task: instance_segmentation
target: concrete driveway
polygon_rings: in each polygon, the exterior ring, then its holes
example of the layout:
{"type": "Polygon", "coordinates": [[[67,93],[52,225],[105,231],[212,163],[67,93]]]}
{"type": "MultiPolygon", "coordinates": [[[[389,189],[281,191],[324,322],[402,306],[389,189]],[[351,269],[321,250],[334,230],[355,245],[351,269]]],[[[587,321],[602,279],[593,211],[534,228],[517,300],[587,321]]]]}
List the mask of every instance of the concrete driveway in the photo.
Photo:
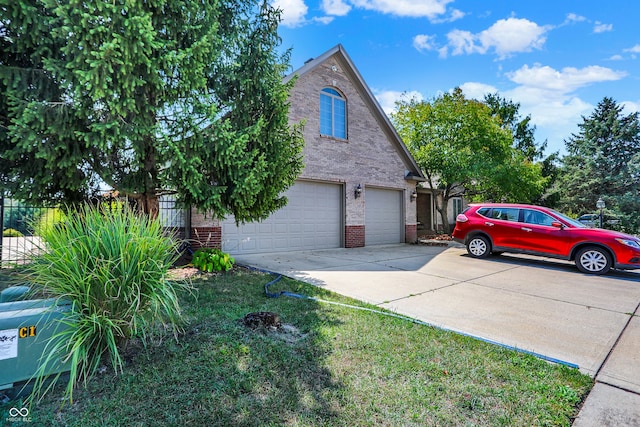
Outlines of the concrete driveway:
{"type": "Polygon", "coordinates": [[[573,426],[640,426],[640,272],[613,272],[606,276],[592,276],[579,273],[572,263],[533,257],[505,255],[484,260],[470,258],[463,247],[455,243],[447,246],[397,245],[236,256],[236,262],[279,273],[409,316],[439,327],[474,336],[488,341],[534,353],[544,358],[578,368],[596,379],[596,384],[573,426]]]}

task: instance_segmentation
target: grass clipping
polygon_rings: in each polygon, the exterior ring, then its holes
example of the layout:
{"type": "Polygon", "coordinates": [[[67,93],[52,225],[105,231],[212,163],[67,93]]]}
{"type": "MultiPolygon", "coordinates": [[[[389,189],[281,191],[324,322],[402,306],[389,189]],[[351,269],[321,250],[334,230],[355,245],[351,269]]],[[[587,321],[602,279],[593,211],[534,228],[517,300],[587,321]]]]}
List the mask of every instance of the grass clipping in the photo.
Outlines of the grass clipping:
{"type": "Polygon", "coordinates": [[[94,375],[102,363],[110,364],[116,373],[122,372],[123,364],[121,349],[133,336],[145,339],[154,324],[160,322],[171,325],[178,331],[181,318],[181,312],[176,292],[182,288],[189,288],[188,282],[167,281],[167,273],[178,255],[175,242],[164,235],[162,225],[156,220],[140,215],[125,207],[106,209],[86,206],[70,214],[57,226],[44,229],[41,235],[44,249],[28,267],[29,278],[44,294],[71,304],[71,309],[55,327],[57,331],[47,343],[36,378],[32,399],[39,399],[59,381],[60,373],[51,382],[45,383],[46,374],[58,363],[70,363],[70,373],[64,397],[72,401],[74,388],[79,382],[86,383],[94,375]]]}

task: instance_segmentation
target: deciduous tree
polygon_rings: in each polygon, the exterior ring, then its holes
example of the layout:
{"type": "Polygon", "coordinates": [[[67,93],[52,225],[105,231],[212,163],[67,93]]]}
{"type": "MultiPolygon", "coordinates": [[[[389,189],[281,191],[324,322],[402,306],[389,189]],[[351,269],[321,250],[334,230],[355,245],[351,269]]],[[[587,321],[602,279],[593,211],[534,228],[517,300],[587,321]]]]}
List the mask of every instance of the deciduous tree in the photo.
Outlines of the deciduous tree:
{"type": "Polygon", "coordinates": [[[523,154],[512,148],[513,136],[492,113],[490,108],[482,102],[465,98],[461,90],[457,88],[451,93],[446,93],[430,102],[410,100],[398,103],[398,112],[393,115],[393,120],[401,136],[425,174],[430,188],[441,191],[442,197],[436,204],[446,231],[449,226],[447,215],[448,202],[451,198],[461,196],[484,199],[488,197],[509,200],[527,200],[539,191],[543,181],[540,172],[540,167],[525,159],[523,154]]]}

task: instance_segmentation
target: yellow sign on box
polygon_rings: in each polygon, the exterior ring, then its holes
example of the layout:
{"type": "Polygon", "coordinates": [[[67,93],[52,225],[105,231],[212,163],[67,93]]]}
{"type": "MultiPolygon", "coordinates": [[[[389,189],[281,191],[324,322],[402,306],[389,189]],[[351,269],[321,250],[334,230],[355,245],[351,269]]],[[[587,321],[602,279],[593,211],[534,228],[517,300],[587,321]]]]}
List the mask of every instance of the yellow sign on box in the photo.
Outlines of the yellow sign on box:
{"type": "Polygon", "coordinates": [[[22,338],[35,337],[36,335],[36,327],[37,326],[33,325],[31,326],[21,327],[19,330],[19,337],[22,338]]]}

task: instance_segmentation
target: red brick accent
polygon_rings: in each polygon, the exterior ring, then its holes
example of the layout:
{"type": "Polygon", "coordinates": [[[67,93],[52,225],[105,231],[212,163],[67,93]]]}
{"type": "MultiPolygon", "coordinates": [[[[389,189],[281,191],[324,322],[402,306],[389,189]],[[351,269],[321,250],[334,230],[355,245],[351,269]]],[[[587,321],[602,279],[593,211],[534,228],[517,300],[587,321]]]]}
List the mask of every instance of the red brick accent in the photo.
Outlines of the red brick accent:
{"type": "Polygon", "coordinates": [[[365,247],[365,225],[352,225],[350,226],[345,226],[345,248],[365,247]]]}
{"type": "Polygon", "coordinates": [[[405,242],[408,243],[415,243],[417,240],[417,224],[406,224],[405,227],[405,242]]]}
{"type": "Polygon", "coordinates": [[[204,247],[221,249],[222,233],[222,227],[218,226],[216,227],[195,227],[191,229],[191,238],[190,242],[193,249],[196,249],[204,247]]]}

